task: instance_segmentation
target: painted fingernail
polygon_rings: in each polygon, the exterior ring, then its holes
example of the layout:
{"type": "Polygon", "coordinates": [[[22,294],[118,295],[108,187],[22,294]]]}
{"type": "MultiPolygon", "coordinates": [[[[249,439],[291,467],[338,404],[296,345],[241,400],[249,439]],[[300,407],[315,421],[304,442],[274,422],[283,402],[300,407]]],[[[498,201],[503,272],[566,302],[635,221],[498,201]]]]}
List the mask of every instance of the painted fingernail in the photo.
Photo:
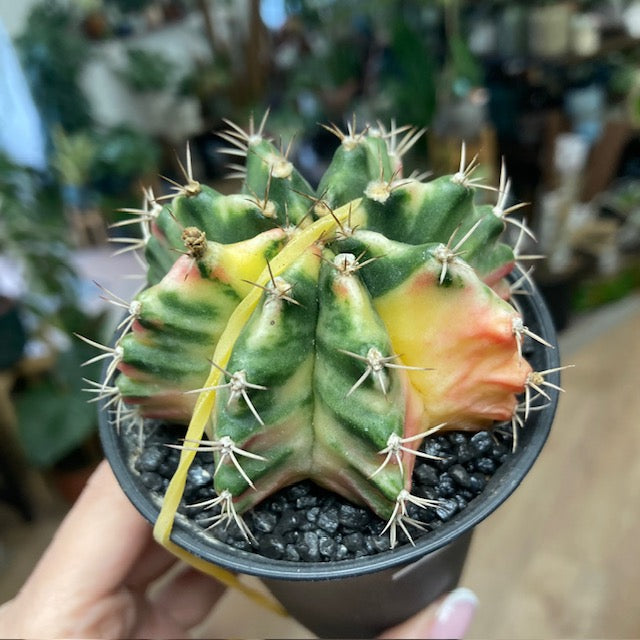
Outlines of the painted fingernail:
{"type": "Polygon", "coordinates": [[[449,593],[436,612],[434,621],[431,628],[429,636],[432,640],[457,639],[462,638],[466,632],[473,618],[478,602],[477,596],[468,588],[458,588],[449,593]]]}

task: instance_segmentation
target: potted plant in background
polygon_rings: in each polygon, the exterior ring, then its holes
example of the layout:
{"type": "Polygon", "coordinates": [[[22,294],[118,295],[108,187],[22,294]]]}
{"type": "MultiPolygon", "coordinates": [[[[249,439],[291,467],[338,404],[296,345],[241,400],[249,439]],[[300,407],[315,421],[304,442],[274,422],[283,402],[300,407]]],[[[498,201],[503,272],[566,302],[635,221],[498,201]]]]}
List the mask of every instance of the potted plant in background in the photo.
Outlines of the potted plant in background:
{"type": "Polygon", "coordinates": [[[445,49],[442,70],[437,78],[437,100],[432,129],[429,134],[429,152],[432,166],[437,173],[445,173],[455,170],[459,146],[464,140],[472,155],[477,153],[485,179],[492,181],[496,180],[497,171],[495,165],[497,154],[495,132],[489,121],[488,115],[489,95],[485,87],[484,70],[463,35],[461,3],[457,0],[443,3],[443,18],[445,33],[445,49]]]}
{"type": "Polygon", "coordinates": [[[14,211],[21,198],[34,203],[35,183],[29,171],[19,169],[1,153],[0,155],[0,184],[2,188],[0,195],[0,210],[2,214],[0,221],[0,259],[2,266],[0,270],[0,354],[0,371],[15,364],[22,356],[26,340],[26,334],[19,307],[19,301],[24,289],[22,268],[11,255],[12,238],[14,234],[14,227],[20,224],[21,212],[14,211]]]}
{"type": "Polygon", "coordinates": [[[151,93],[153,98],[165,90],[170,86],[174,68],[170,60],[162,54],[138,48],[129,48],[126,52],[126,63],[119,72],[121,78],[133,91],[140,93],[151,93]]]}
{"type": "Polygon", "coordinates": [[[15,506],[25,520],[30,520],[33,515],[25,480],[24,456],[15,436],[15,414],[11,400],[11,392],[15,378],[14,369],[23,358],[27,340],[27,334],[23,319],[20,300],[25,287],[21,265],[10,255],[8,238],[14,218],[6,211],[21,191],[28,198],[32,192],[32,183],[24,172],[20,172],[4,156],[0,154],[0,265],[0,436],[3,440],[3,446],[0,455],[1,499],[15,506]]]}
{"type": "MultiPolygon", "coordinates": [[[[20,363],[13,362],[11,398],[17,415],[17,435],[27,460],[33,467],[45,470],[60,488],[63,496],[72,501],[82,488],[70,476],[86,478],[100,458],[96,435],[97,423],[93,410],[82,401],[80,390],[85,386],[79,366],[90,355],[91,347],[71,339],[73,331],[100,340],[104,326],[104,314],[86,310],[82,303],[82,284],[73,266],[62,215],[60,202],[54,190],[41,188],[38,177],[33,173],[3,161],[0,165],[0,183],[2,187],[0,230],[0,251],[3,257],[3,278],[8,278],[12,270],[15,275],[15,298],[23,333],[13,327],[12,333],[3,340],[12,349],[22,346],[20,363]]],[[[87,369],[87,375],[97,374],[97,364],[87,369]]]]}
{"type": "Polygon", "coordinates": [[[25,23],[26,27],[15,42],[22,61],[22,65],[40,115],[48,132],[58,125],[70,133],[86,128],[91,122],[90,108],[86,97],[79,85],[79,78],[83,68],[90,56],[90,49],[78,26],[79,18],[72,4],[56,2],[38,2],[33,6],[25,23]]]}
{"type": "Polygon", "coordinates": [[[52,132],[53,146],[52,166],[57,173],[61,183],[62,198],[65,205],[75,209],[86,209],[90,204],[92,199],[89,188],[90,173],[97,149],[96,144],[88,132],[69,134],[57,126],[52,132]]]}
{"type": "Polygon", "coordinates": [[[56,127],[52,134],[54,148],[51,163],[59,178],[64,211],[75,243],[79,245],[96,244],[106,241],[107,236],[101,211],[96,202],[96,196],[92,191],[90,184],[92,167],[96,156],[97,146],[91,134],[87,131],[65,132],[61,127],[56,127]]]}
{"type": "MultiPolygon", "coordinates": [[[[160,164],[161,149],[159,143],[151,136],[126,126],[119,126],[95,133],[96,153],[91,168],[91,184],[103,197],[124,198],[129,205],[131,193],[139,193],[140,184],[152,185],[156,178],[160,164]]],[[[104,206],[105,211],[111,207],[104,206]]]]}
{"type": "Polygon", "coordinates": [[[175,184],[171,202],[164,205],[148,194],[146,205],[131,218],[145,228],[139,245],[146,257],[148,287],[130,303],[114,297],[112,303],[127,310],[118,331],[97,357],[105,360],[103,376],[91,386],[101,405],[101,436],[105,452],[125,492],[154,526],[155,539],[181,557],[230,584],[241,584],[229,571],[260,575],[291,614],[319,635],[368,637],[406,617],[457,583],[473,528],[513,491],[534,462],[550,429],[559,388],[559,366],[553,327],[533,285],[511,271],[522,256],[500,240],[507,222],[522,226],[505,204],[508,181],[503,175],[495,205],[475,205],[474,196],[484,186],[474,175],[477,162],[462,151],[459,171],[425,183],[417,173],[403,178],[402,157],[419,137],[412,128],[358,127],[354,118],[345,131],[329,125],[340,144],[316,191],[265,134],[265,120],[245,131],[233,123],[224,135],[233,156],[245,156],[243,192],[225,196],[195,180],[187,157],[184,184],[175,184]]]}
{"type": "Polygon", "coordinates": [[[137,111],[146,114],[143,121],[145,133],[172,140],[175,126],[172,121],[183,117],[180,111],[184,102],[183,97],[178,95],[179,84],[178,69],[169,57],[161,51],[134,47],[126,49],[123,62],[116,72],[125,86],[130,90],[137,111]]]}
{"type": "MultiPolygon", "coordinates": [[[[14,393],[18,422],[20,442],[30,465],[44,473],[62,498],[70,504],[78,497],[87,480],[102,457],[97,436],[97,423],[94,408],[82,400],[82,390],[87,386],[81,377],[97,373],[96,367],[87,367],[81,372],[80,366],[91,356],[91,348],[85,344],[78,344],[76,340],[59,339],[53,348],[57,350],[52,366],[37,375],[32,375],[20,381],[14,393]]],[[[78,314],[77,320],[73,324],[74,330],[99,339],[105,322],[102,316],[94,317],[78,314]]],[[[58,333],[59,338],[66,335],[58,333]]]]}

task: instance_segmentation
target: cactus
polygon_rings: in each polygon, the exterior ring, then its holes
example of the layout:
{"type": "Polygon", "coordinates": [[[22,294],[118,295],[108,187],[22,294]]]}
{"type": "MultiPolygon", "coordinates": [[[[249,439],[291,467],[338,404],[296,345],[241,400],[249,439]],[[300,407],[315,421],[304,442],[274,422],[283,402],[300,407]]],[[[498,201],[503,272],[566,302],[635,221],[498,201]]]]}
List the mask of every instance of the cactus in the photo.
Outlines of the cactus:
{"type": "Polygon", "coordinates": [[[115,344],[97,357],[110,360],[106,380],[91,387],[112,409],[117,423],[155,418],[187,426],[198,404],[208,399],[207,438],[181,446],[211,451],[215,459],[215,524],[235,520],[249,538],[241,514],[278,489],[306,478],[369,508],[386,521],[393,547],[400,529],[412,540],[407,525],[420,526],[413,507],[430,508],[438,504],[411,494],[412,469],[424,437],[443,429],[483,430],[497,422],[511,421],[515,437],[534,396],[547,396],[545,372],[533,372],[522,353],[524,336],[545,342],[526,328],[518,311],[507,300],[511,290],[504,280],[520,256],[500,239],[509,221],[528,234],[523,222],[509,217],[519,206],[507,208],[509,185],[503,170],[496,205],[477,205],[476,191],[486,187],[475,177],[476,159],[467,163],[463,146],[459,172],[427,181],[420,175],[402,176],[402,157],[423,132],[408,128],[368,127],[358,133],[354,119],[345,132],[330,126],[341,142],[317,189],[313,189],[288,159],[289,150],[279,149],[264,135],[266,116],[257,128],[252,119],[248,132],[229,122],[227,154],[246,158],[246,165],[231,165],[244,182],[240,193],[225,196],[194,179],[188,153],[184,184],[173,183],[173,194],[162,199],[147,190],[143,209],[128,211],[142,226],[142,238],[122,239],[129,249],[144,251],[149,284],[130,304],[106,292],[113,303],[128,310],[115,344]]]}

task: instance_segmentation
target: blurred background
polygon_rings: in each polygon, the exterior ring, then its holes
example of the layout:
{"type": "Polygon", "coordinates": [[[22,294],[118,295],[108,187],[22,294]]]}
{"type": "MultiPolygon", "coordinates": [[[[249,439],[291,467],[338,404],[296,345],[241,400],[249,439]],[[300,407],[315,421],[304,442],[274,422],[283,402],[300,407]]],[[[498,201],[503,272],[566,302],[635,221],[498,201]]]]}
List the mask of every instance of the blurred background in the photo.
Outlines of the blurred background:
{"type": "MultiPolygon", "coordinates": [[[[406,163],[440,175],[457,169],[462,141],[479,156],[488,182],[496,184],[503,160],[511,180],[513,201],[530,203],[522,210],[538,241],[527,253],[544,254],[533,273],[560,331],[563,352],[583,368],[565,375],[567,393],[553,437],[527,486],[477,536],[467,579],[487,605],[473,630],[477,637],[638,637],[640,618],[628,596],[640,586],[623,566],[616,543],[599,529],[625,516],[622,535],[628,555],[640,550],[629,534],[638,523],[638,401],[632,389],[637,376],[640,311],[640,1],[363,0],[0,0],[0,492],[0,603],[14,595],[100,457],[94,404],[87,404],[83,378],[98,379],[91,366],[79,368],[96,350],[74,337],[74,333],[105,341],[117,320],[103,288],[127,301],[142,284],[143,270],[135,255],[136,232],[119,209],[141,206],[143,184],[163,195],[171,185],[159,175],[178,180],[187,142],[191,149],[195,177],[226,193],[237,188],[220,150],[226,117],[243,126],[270,108],[267,130],[276,134],[311,183],[318,181],[339,141],[316,123],[388,122],[428,129],[406,163]],[[542,536],[559,526],[551,561],[532,561],[519,542],[532,536],[531,512],[542,536]],[[615,451],[595,438],[613,420],[623,440],[615,451]],[[568,519],[563,498],[591,508],[568,519]],[[555,487],[570,487],[573,493],[547,500],[551,475],[555,487]],[[585,597],[586,578],[599,584],[585,597]],[[548,588],[567,575],[565,588],[548,588]]],[[[303,634],[303,630],[274,623],[273,634],[303,634]]],[[[224,631],[235,638],[253,632],[231,624],[224,631]]]]}

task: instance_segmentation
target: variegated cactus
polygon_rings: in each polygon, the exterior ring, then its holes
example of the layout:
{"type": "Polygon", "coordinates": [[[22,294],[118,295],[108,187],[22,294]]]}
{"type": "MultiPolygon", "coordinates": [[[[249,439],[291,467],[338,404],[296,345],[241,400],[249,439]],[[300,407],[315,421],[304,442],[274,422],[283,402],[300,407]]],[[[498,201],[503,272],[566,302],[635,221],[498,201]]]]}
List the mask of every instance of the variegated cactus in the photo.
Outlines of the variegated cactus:
{"type": "Polygon", "coordinates": [[[174,184],[174,193],[163,201],[147,191],[144,209],[130,211],[143,230],[142,240],[131,239],[131,248],[144,250],[149,285],[130,303],[114,298],[114,302],[129,309],[118,338],[100,357],[111,358],[106,379],[93,390],[108,399],[117,420],[155,418],[186,426],[199,400],[212,399],[207,440],[184,444],[211,451],[215,457],[216,523],[232,518],[249,535],[240,515],[279,488],[308,478],[356,503],[365,504],[385,520],[394,545],[399,527],[411,538],[406,524],[420,524],[407,513],[408,504],[431,507],[434,502],[410,494],[412,469],[422,440],[439,429],[484,429],[498,421],[511,421],[515,431],[533,393],[545,395],[545,372],[533,372],[521,350],[525,334],[543,342],[524,326],[521,316],[507,300],[510,290],[504,279],[519,257],[500,239],[509,220],[525,231],[523,222],[506,217],[519,207],[506,208],[509,185],[502,173],[496,205],[477,205],[475,195],[483,185],[474,177],[475,159],[467,165],[463,148],[459,172],[427,181],[420,175],[402,176],[402,156],[423,133],[407,128],[368,127],[358,133],[354,120],[345,132],[330,126],[341,142],[317,189],[313,189],[288,159],[264,134],[265,120],[246,131],[231,123],[223,137],[232,145],[226,152],[246,159],[246,165],[232,165],[244,181],[240,193],[225,196],[194,180],[188,157],[184,185],[174,184]]]}

